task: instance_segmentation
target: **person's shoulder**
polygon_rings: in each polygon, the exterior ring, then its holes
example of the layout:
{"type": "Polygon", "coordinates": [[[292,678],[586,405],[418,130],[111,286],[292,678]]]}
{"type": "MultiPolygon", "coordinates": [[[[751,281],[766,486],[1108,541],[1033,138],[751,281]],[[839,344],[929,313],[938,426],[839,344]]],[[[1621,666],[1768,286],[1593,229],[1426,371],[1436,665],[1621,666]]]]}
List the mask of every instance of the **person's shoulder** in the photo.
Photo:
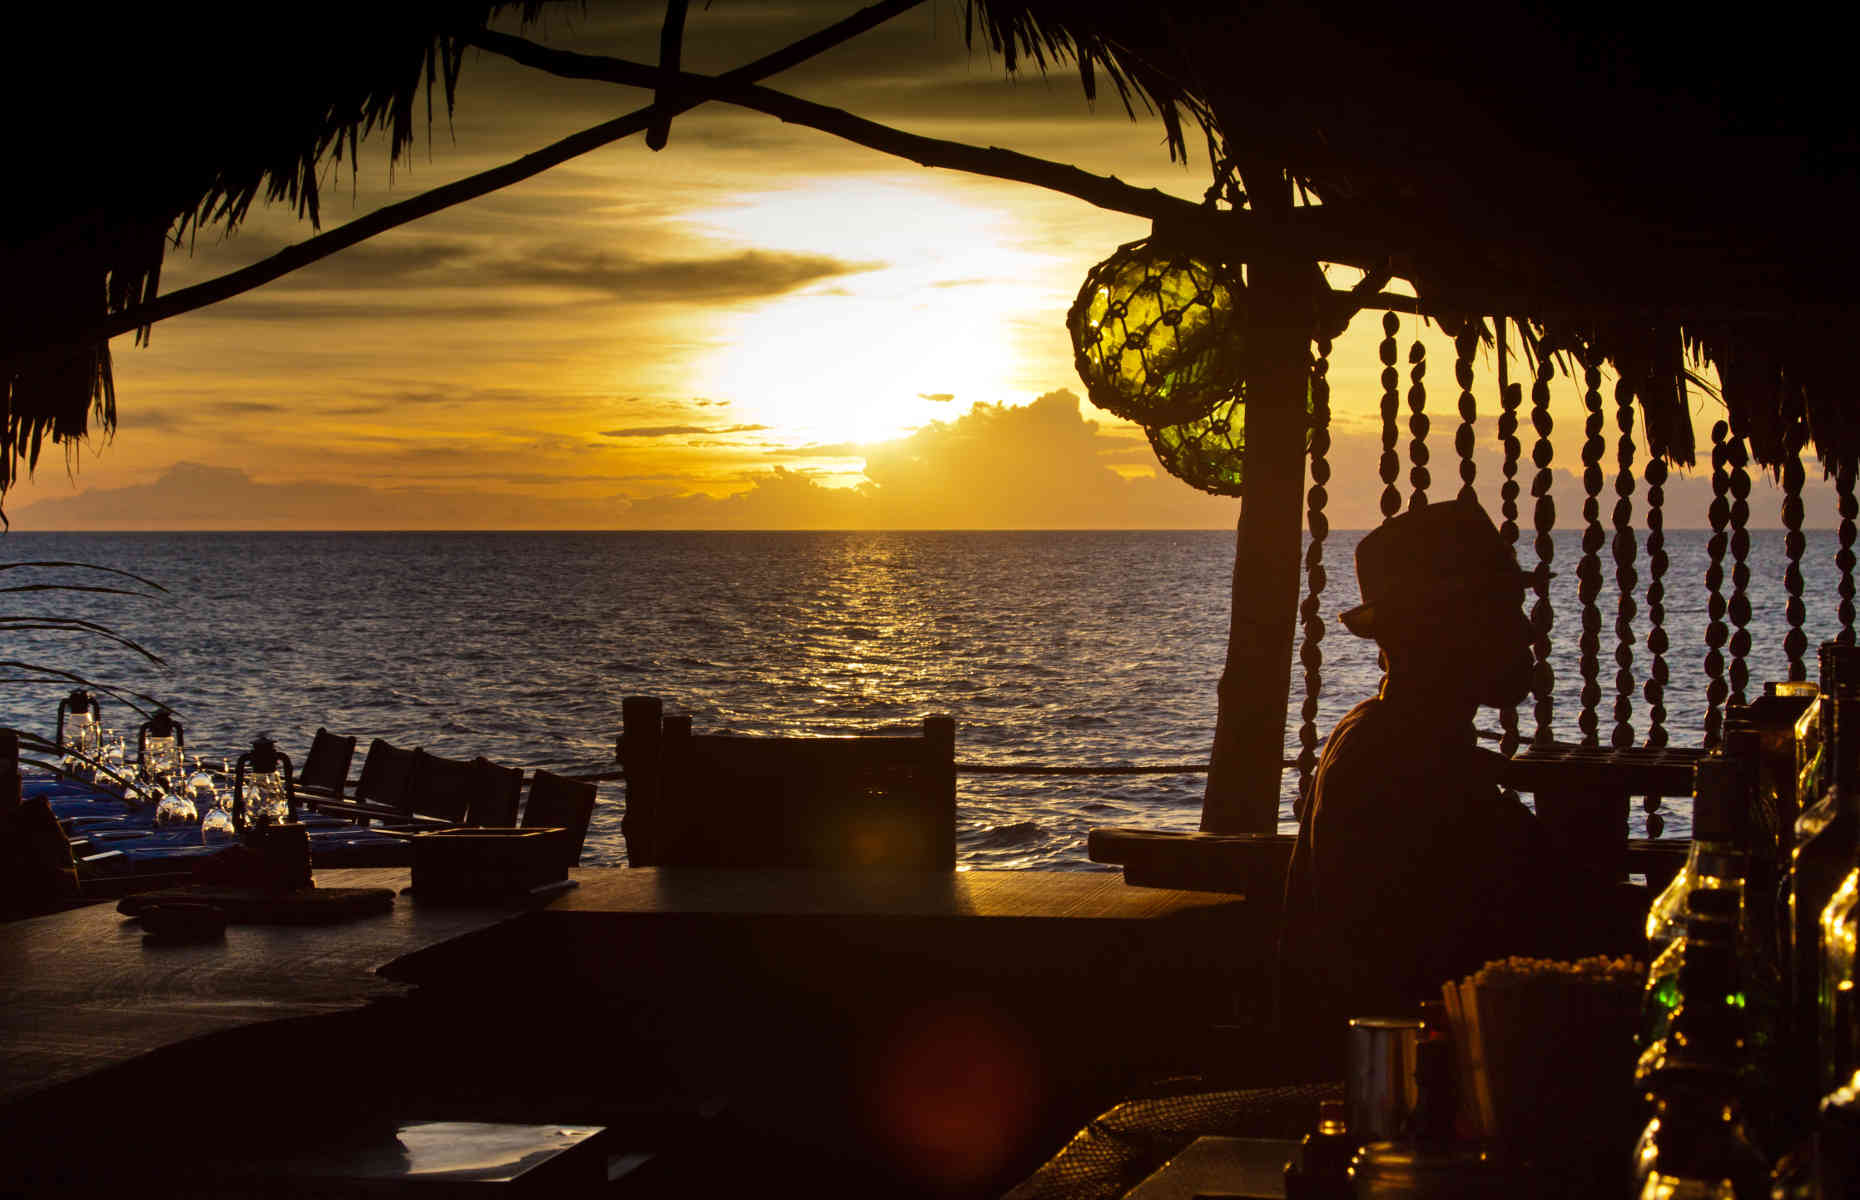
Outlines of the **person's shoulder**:
{"type": "Polygon", "coordinates": [[[1371,697],[1357,704],[1337,722],[1326,742],[1322,757],[1325,766],[1352,761],[1364,754],[1372,752],[1376,744],[1384,738],[1387,723],[1384,703],[1379,697],[1371,697]]]}

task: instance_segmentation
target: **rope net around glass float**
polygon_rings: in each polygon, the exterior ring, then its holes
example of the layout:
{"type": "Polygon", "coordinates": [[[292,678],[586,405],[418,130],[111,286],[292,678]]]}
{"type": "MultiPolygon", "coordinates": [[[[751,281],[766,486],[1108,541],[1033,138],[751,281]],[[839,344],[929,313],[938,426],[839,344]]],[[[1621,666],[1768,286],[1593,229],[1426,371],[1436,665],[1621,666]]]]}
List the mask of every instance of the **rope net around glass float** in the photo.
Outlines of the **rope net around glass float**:
{"type": "Polygon", "coordinates": [[[1600,462],[1605,448],[1599,370],[1592,360],[1584,362],[1585,439],[1581,453],[1584,496],[1583,510],[1584,528],[1577,573],[1580,608],[1579,667],[1581,678],[1579,724],[1583,746],[1600,746],[1597,710],[1600,702],[1599,669],[1600,614],[1597,603],[1601,587],[1600,553],[1605,539],[1599,516],[1599,496],[1603,478],[1600,462]]]}
{"type": "Polygon", "coordinates": [[[1173,425],[1202,419],[1238,393],[1243,379],[1244,340],[1240,316],[1242,284],[1221,267],[1152,239],[1124,245],[1090,271],[1066,318],[1078,372],[1094,405],[1144,426],[1173,425]]]}
{"type": "Polygon", "coordinates": [[[1299,762],[1299,817],[1302,821],[1318,756],[1317,712],[1321,688],[1322,642],[1325,632],[1320,610],[1321,595],[1327,581],[1322,555],[1329,528],[1325,512],[1330,469],[1327,458],[1330,442],[1330,386],[1327,375],[1331,341],[1321,337],[1316,344],[1316,355],[1312,363],[1309,390],[1311,410],[1308,444],[1311,485],[1307,493],[1307,521],[1310,537],[1306,552],[1307,592],[1299,608],[1303,634],[1300,653],[1305,689],[1301,712],[1299,762]]]}
{"type": "Polygon", "coordinates": [[[1162,467],[1203,492],[1239,497],[1244,489],[1244,287],[1231,271],[1153,239],[1124,245],[1090,271],[1066,318],[1078,371],[1093,404],[1142,426],[1162,467]]]}
{"type": "Polygon", "coordinates": [[[1633,674],[1634,618],[1638,613],[1635,597],[1638,580],[1636,561],[1637,546],[1632,518],[1632,500],[1637,480],[1634,470],[1635,444],[1632,437],[1634,417],[1633,391],[1625,381],[1617,380],[1615,392],[1618,435],[1617,450],[1616,501],[1611,514],[1614,531],[1610,548],[1615,567],[1618,596],[1615,628],[1616,694],[1610,748],[1625,749],[1635,744],[1631,720],[1635,686],[1633,674]]]}
{"type": "Polygon", "coordinates": [[[1380,510],[1385,521],[1401,510],[1402,501],[1397,482],[1400,465],[1396,448],[1399,437],[1397,425],[1400,401],[1400,376],[1397,368],[1399,319],[1394,312],[1386,312],[1382,318],[1383,337],[1379,347],[1382,392],[1380,405],[1381,427],[1381,453],[1379,461],[1379,475],[1384,486],[1380,495],[1380,510]]]}
{"type": "Polygon", "coordinates": [[[1722,743],[1724,707],[1729,695],[1724,652],[1730,637],[1726,620],[1728,609],[1723,587],[1729,539],[1730,503],[1730,452],[1727,422],[1717,421],[1711,429],[1711,483],[1713,498],[1708,510],[1708,519],[1712,532],[1708,542],[1708,564],[1706,574],[1708,623],[1705,632],[1704,668],[1707,678],[1707,709],[1704,721],[1704,747],[1712,750],[1722,743]]]}
{"type": "Polygon", "coordinates": [[[1535,727],[1532,744],[1546,746],[1554,743],[1554,670],[1550,661],[1554,615],[1547,575],[1555,556],[1554,530],[1557,516],[1553,495],[1553,451],[1549,385],[1555,371],[1548,353],[1540,349],[1531,393],[1533,429],[1537,435],[1531,459],[1536,470],[1532,481],[1534,548],[1538,568],[1531,617],[1534,665],[1532,685],[1535,727]]]}

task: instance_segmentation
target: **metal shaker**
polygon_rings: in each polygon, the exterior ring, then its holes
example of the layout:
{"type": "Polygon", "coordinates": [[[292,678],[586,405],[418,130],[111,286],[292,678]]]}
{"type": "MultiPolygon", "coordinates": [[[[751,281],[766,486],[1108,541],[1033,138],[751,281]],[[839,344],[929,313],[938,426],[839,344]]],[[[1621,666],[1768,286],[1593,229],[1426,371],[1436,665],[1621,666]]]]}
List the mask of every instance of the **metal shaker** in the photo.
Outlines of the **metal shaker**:
{"type": "Polygon", "coordinates": [[[1415,1068],[1424,1023],[1419,1018],[1359,1017],[1348,1022],[1348,1075],[1345,1083],[1350,1134],[1363,1142],[1393,1141],[1405,1136],[1419,1097],[1415,1068]]]}

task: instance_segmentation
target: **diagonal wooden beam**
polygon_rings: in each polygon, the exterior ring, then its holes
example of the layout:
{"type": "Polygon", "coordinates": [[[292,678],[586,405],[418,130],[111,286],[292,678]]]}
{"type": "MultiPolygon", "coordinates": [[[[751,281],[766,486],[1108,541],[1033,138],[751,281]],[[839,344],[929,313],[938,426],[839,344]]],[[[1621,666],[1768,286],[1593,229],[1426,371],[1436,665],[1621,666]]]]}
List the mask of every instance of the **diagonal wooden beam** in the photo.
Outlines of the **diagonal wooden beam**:
{"type": "Polygon", "coordinates": [[[675,98],[675,81],[681,65],[682,44],[689,0],[669,0],[661,34],[660,57],[661,82],[655,92],[654,103],[659,112],[646,134],[646,144],[656,153],[667,145],[675,98]]]}
{"type": "MultiPolygon", "coordinates": [[[[240,295],[386,231],[509,186],[569,160],[647,129],[661,110],[653,104],[569,136],[511,162],[386,207],[290,247],[249,266],[117,312],[98,325],[73,334],[71,340],[81,345],[101,341],[240,295]]],[[[734,86],[767,77],[802,63],[921,4],[924,0],[879,0],[831,26],[718,77],[734,86]]],[[[682,113],[706,101],[703,95],[683,95],[672,107],[682,113]]]]}

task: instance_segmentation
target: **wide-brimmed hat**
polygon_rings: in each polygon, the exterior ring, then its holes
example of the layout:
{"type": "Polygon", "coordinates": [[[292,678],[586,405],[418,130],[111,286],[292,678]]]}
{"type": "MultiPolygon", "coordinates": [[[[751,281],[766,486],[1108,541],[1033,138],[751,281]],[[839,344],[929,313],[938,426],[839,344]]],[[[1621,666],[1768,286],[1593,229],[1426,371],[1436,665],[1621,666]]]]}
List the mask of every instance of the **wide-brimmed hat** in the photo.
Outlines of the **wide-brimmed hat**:
{"type": "Polygon", "coordinates": [[[1373,638],[1387,626],[1390,609],[1409,611],[1434,607],[1452,597],[1532,585],[1553,575],[1540,565],[1533,573],[1521,570],[1512,551],[1481,506],[1472,498],[1434,503],[1396,515],[1363,537],[1354,553],[1362,604],[1340,613],[1340,621],[1357,637],[1373,638]]]}

